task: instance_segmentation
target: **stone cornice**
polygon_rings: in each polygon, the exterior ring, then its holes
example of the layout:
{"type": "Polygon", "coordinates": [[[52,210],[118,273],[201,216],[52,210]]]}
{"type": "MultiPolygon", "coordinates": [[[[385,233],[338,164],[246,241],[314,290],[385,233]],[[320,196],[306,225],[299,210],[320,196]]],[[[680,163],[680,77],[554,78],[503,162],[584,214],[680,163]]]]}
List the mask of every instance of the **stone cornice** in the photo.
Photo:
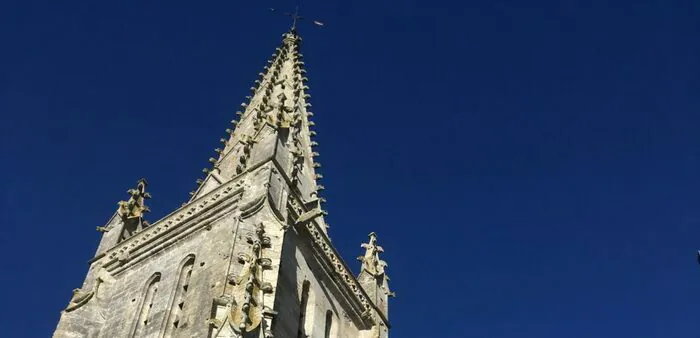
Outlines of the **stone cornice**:
{"type": "Polygon", "coordinates": [[[172,242],[176,238],[183,237],[199,229],[211,226],[212,221],[218,218],[222,214],[217,212],[238,201],[243,193],[243,179],[234,180],[218,187],[200,198],[189,203],[151,225],[147,228],[132,237],[121,242],[109,250],[101,257],[105,260],[102,265],[111,272],[119,268],[124,268],[142,259],[143,253],[154,249],[158,250],[172,242]],[[186,225],[194,222],[194,226],[190,227],[186,225]],[[231,198],[238,195],[239,198],[231,198]]]}
{"type": "MultiPolygon", "coordinates": [[[[295,224],[296,228],[303,228],[310,237],[315,249],[320,252],[328,265],[331,266],[339,278],[338,280],[347,293],[351,295],[351,299],[362,308],[362,316],[369,317],[376,313],[384,324],[389,327],[388,319],[384,315],[377,307],[358,282],[354,275],[348,267],[345,262],[332,244],[329,238],[326,234],[314,220],[295,224]]],[[[298,217],[306,211],[301,205],[301,201],[295,193],[290,193],[290,205],[293,212],[296,213],[295,217],[298,217]]]]}
{"type": "Polygon", "coordinates": [[[363,316],[370,316],[374,313],[377,314],[384,324],[389,327],[388,321],[384,314],[379,310],[366,293],[360,286],[355,277],[342,258],[330,241],[326,234],[321,230],[319,225],[313,221],[305,223],[303,226],[310,236],[313,243],[320,252],[323,253],[327,261],[333,268],[336,273],[340,278],[341,283],[350,293],[361,306],[364,309],[363,316]]]}
{"type": "MultiPolygon", "coordinates": [[[[322,258],[331,266],[340,278],[341,284],[350,295],[352,295],[352,299],[362,308],[365,315],[370,315],[373,313],[377,313],[386,326],[389,327],[388,319],[378,309],[372,300],[360,286],[355,277],[333,245],[326,234],[315,220],[311,220],[300,224],[296,224],[297,227],[303,227],[310,236],[316,249],[323,254],[322,258]]],[[[288,201],[291,211],[297,214],[291,219],[296,219],[301,215],[308,211],[298,193],[295,189],[290,189],[288,197],[288,201]]],[[[277,161],[273,157],[272,162],[280,175],[285,180],[289,187],[293,187],[291,180],[287,175],[287,173],[277,161]]]]}

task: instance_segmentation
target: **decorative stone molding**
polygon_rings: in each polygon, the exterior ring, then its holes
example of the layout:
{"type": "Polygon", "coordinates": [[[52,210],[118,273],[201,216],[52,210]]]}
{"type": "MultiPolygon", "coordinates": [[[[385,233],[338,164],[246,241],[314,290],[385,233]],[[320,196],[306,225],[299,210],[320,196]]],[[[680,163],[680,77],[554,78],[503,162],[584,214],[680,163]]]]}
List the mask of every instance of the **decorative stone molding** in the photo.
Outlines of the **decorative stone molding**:
{"type": "Polygon", "coordinates": [[[73,294],[69,304],[64,311],[66,312],[70,312],[74,310],[79,308],[84,305],[92,298],[95,293],[94,289],[86,292],[79,288],[73,290],[73,294]]]}
{"type": "Polygon", "coordinates": [[[312,210],[311,210],[300,215],[295,221],[296,225],[303,224],[309,222],[317,217],[318,217],[324,214],[322,210],[321,210],[317,208],[312,210]]]}
{"type": "Polygon", "coordinates": [[[296,198],[289,198],[288,200],[288,204],[290,208],[291,209],[298,215],[302,215],[304,212],[301,205],[297,200],[296,198]]]}
{"type": "Polygon", "coordinates": [[[241,135],[239,142],[243,145],[242,152],[239,157],[240,160],[238,165],[236,168],[236,173],[238,174],[243,172],[247,168],[253,146],[257,142],[253,136],[247,135],[241,135]]]}
{"type": "Polygon", "coordinates": [[[241,211],[240,218],[243,219],[247,218],[253,215],[262,209],[264,205],[268,195],[264,193],[244,205],[241,206],[240,211],[241,211]]]}
{"type": "Polygon", "coordinates": [[[338,275],[343,283],[347,286],[362,306],[364,311],[362,312],[363,317],[370,317],[374,311],[374,307],[373,305],[357,282],[352,274],[345,266],[342,260],[335,251],[327,237],[314,222],[307,222],[304,227],[309,233],[313,242],[317,246],[330,262],[335,271],[338,275]]]}
{"type": "Polygon", "coordinates": [[[271,268],[272,263],[270,259],[263,257],[263,248],[270,248],[270,238],[266,236],[262,223],[256,226],[255,233],[246,237],[247,241],[251,246],[250,253],[238,253],[238,260],[243,266],[238,276],[232,276],[228,277],[228,283],[234,285],[232,293],[221,297],[215,301],[216,310],[214,317],[207,322],[215,327],[216,333],[213,337],[225,337],[238,336],[256,329],[262,324],[262,329],[265,333],[265,337],[273,337],[265,319],[270,319],[274,316],[275,312],[263,306],[262,300],[264,293],[270,293],[274,290],[271,284],[263,281],[263,270],[271,268]]]}
{"type": "Polygon", "coordinates": [[[134,236],[123,241],[106,253],[106,257],[108,260],[105,265],[123,255],[149,239],[189,221],[200,215],[204,211],[217,204],[229,196],[240,191],[244,180],[240,180],[236,182],[230,182],[217,188],[201,198],[186,205],[182,208],[155,223],[145,230],[134,236]]]}
{"type": "Polygon", "coordinates": [[[110,231],[113,227],[114,226],[97,226],[96,229],[96,231],[103,233],[110,231]]]}
{"type": "Polygon", "coordinates": [[[97,293],[101,284],[107,282],[111,282],[113,279],[105,269],[101,268],[98,272],[92,288],[88,291],[85,291],[79,288],[73,290],[73,294],[71,299],[68,305],[64,311],[69,312],[73,311],[81,307],[89,302],[97,293]]]}
{"type": "Polygon", "coordinates": [[[118,256],[117,254],[117,260],[120,264],[124,264],[129,261],[130,257],[130,253],[127,251],[122,251],[124,252],[120,252],[118,256]]]}
{"type": "Polygon", "coordinates": [[[342,259],[335,250],[326,234],[321,230],[319,225],[313,220],[322,215],[322,211],[318,208],[313,208],[308,211],[306,211],[312,203],[308,205],[300,203],[298,196],[290,194],[287,200],[288,209],[292,212],[291,220],[294,220],[293,224],[298,229],[305,229],[309,234],[313,244],[323,255],[330,264],[337,275],[339,281],[361,308],[361,316],[366,319],[388,323],[387,319],[381,312],[377,311],[375,305],[362,288],[352,273],[347,267],[342,259]],[[372,314],[378,313],[378,319],[372,314]]]}

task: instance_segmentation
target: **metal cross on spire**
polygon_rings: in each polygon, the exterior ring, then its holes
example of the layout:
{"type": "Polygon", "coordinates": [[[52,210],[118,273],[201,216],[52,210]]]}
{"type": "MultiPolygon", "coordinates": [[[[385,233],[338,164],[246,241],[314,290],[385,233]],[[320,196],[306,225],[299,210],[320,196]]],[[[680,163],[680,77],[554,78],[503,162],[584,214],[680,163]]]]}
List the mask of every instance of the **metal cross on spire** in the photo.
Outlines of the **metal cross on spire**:
{"type": "MultiPolygon", "coordinates": [[[[305,20],[305,18],[300,15],[299,14],[300,6],[298,3],[297,5],[294,12],[286,12],[282,13],[283,15],[288,16],[292,18],[292,22],[291,31],[295,31],[296,29],[297,23],[301,20],[305,20]]],[[[311,23],[318,26],[325,26],[325,23],[321,21],[317,20],[311,20],[311,23]]],[[[272,12],[276,12],[275,8],[268,9],[272,12]]]]}

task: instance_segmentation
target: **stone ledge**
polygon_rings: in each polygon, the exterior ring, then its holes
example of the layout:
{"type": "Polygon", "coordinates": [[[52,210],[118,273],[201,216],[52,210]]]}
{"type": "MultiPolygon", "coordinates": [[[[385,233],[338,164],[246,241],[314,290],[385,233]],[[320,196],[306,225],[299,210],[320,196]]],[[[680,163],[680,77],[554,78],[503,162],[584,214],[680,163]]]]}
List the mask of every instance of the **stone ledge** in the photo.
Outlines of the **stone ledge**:
{"type": "MultiPolygon", "coordinates": [[[[149,244],[154,244],[154,239],[162,239],[161,243],[168,239],[173,237],[186,230],[181,226],[188,223],[207,212],[222,204],[232,196],[241,196],[243,192],[243,180],[230,181],[196,200],[189,203],[158,221],[139,233],[123,241],[107,251],[102,258],[107,258],[103,265],[104,267],[110,266],[114,271],[114,265],[120,258],[127,259],[129,254],[138,250],[149,244]]],[[[200,221],[197,228],[207,226],[210,222],[204,221],[200,221]]]]}

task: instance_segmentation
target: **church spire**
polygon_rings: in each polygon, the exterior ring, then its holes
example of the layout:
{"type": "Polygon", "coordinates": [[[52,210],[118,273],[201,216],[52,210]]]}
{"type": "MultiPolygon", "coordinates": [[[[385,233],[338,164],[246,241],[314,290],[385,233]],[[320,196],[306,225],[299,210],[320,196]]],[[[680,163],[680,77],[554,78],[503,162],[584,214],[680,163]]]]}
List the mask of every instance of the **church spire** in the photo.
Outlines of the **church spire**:
{"type": "Polygon", "coordinates": [[[151,225],[143,221],[148,195],[144,179],[129,191],[131,199],[120,203],[120,208],[100,230],[103,237],[82,286],[73,293],[69,305],[63,313],[54,337],[93,336],[95,332],[114,337],[159,335],[197,337],[263,337],[320,336],[325,325],[325,336],[389,337],[388,298],[392,296],[385,271],[386,263],[380,259],[381,248],[374,233],[370,234],[359,276],[355,277],[327,235],[318,180],[313,124],[305,66],[300,50],[301,39],[294,29],[283,35],[281,43],[260,74],[222,142],[189,202],[151,225]],[[310,307],[301,310],[299,299],[310,307]],[[203,321],[202,314],[207,312],[212,316],[203,321]],[[326,316],[313,316],[324,311],[326,316]]]}
{"type": "Polygon", "coordinates": [[[221,139],[222,147],[215,149],[216,155],[209,159],[213,167],[204,169],[205,178],[198,180],[199,188],[191,194],[193,200],[271,158],[277,160],[291,181],[292,185],[303,200],[315,202],[318,207],[323,200],[319,192],[325,188],[316,181],[323,176],[315,172],[321,165],[314,159],[320,155],[313,149],[318,143],[312,139],[317,133],[311,129],[313,125],[310,98],[305,66],[300,50],[301,38],[294,28],[282,35],[282,42],[269,59],[251,88],[251,95],[247,96],[236,113],[237,119],[231,120],[232,126],[226,129],[226,136],[221,139]],[[269,141],[274,134],[275,142],[269,141]]]}

